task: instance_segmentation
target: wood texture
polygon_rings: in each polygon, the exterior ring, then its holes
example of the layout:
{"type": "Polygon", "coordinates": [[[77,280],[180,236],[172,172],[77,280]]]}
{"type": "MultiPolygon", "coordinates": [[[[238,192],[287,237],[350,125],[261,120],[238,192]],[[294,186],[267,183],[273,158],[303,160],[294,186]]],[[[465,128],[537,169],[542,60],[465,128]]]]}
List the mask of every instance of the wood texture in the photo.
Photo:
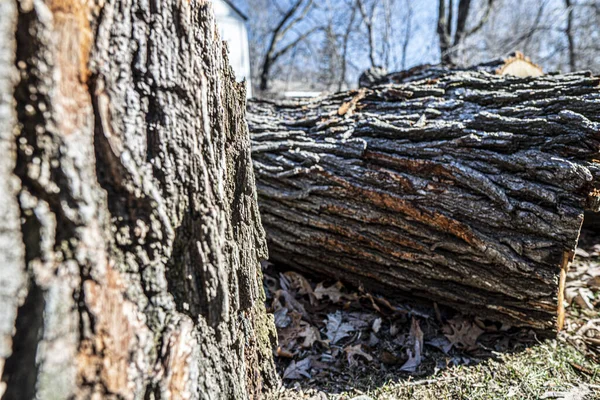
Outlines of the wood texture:
{"type": "Polygon", "coordinates": [[[427,80],[434,80],[451,73],[472,72],[486,72],[492,74],[503,76],[522,77],[538,77],[543,75],[543,69],[534,63],[522,53],[517,51],[505,57],[500,58],[487,62],[464,68],[451,67],[446,65],[434,65],[428,64],[416,66],[407,70],[389,73],[379,68],[371,68],[361,75],[359,82],[359,87],[374,87],[386,84],[399,84],[427,80]]]}
{"type": "Polygon", "coordinates": [[[272,359],[274,326],[264,310],[259,261],[268,254],[257,206],[245,112],[245,90],[235,81],[217,32],[209,1],[109,1],[50,0],[0,2],[0,238],[0,394],[5,399],[58,399],[75,398],[138,399],[255,398],[278,381],[272,359]]]}
{"type": "Polygon", "coordinates": [[[597,209],[600,137],[600,78],[584,73],[523,78],[495,76],[482,70],[444,72],[404,85],[393,84],[341,93],[308,102],[283,103],[251,102],[249,120],[261,212],[272,260],[306,271],[327,275],[379,292],[416,299],[432,300],[484,318],[542,329],[556,329],[559,276],[564,255],[571,257],[576,246],[585,209],[597,209]]]}

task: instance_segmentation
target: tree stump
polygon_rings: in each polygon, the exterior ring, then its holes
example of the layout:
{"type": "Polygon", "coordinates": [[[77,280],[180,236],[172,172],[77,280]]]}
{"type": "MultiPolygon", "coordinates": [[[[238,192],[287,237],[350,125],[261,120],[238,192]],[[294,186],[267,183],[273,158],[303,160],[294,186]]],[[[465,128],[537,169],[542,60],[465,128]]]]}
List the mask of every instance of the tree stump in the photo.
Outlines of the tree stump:
{"type": "Polygon", "coordinates": [[[480,317],[550,331],[560,325],[559,295],[563,290],[559,278],[573,256],[586,208],[597,211],[600,137],[600,79],[587,73],[522,78],[496,75],[477,70],[450,71],[406,84],[392,84],[340,93],[312,101],[280,103],[255,101],[250,104],[249,122],[262,219],[267,234],[271,259],[297,269],[329,276],[384,294],[437,302],[480,317]]]}
{"type": "Polygon", "coordinates": [[[0,394],[4,399],[65,398],[149,399],[158,398],[258,398],[264,389],[278,384],[271,353],[275,326],[266,316],[259,261],[268,254],[257,205],[245,112],[245,87],[236,83],[216,28],[209,1],[124,1],[88,2],[76,1],[9,1],[0,3],[0,213],[3,217],[0,232],[0,394]]]}

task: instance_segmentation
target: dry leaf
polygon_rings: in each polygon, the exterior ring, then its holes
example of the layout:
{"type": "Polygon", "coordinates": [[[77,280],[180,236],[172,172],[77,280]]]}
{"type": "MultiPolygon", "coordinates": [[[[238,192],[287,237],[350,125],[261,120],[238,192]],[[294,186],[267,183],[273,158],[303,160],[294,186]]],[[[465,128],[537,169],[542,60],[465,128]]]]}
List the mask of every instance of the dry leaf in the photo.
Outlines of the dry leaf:
{"type": "Polygon", "coordinates": [[[338,303],[342,301],[342,299],[353,301],[358,298],[355,293],[349,294],[345,294],[341,292],[344,286],[340,281],[331,286],[325,287],[322,282],[318,284],[314,291],[315,298],[321,301],[325,295],[334,303],[338,303]]]}
{"type": "Polygon", "coordinates": [[[409,339],[413,343],[412,350],[408,348],[407,352],[409,359],[403,365],[400,369],[401,371],[410,372],[415,372],[418,367],[422,361],[423,333],[417,320],[413,318],[411,323],[411,327],[409,339]]]}
{"type": "Polygon", "coordinates": [[[293,358],[294,354],[291,352],[278,346],[277,351],[277,356],[280,357],[289,358],[293,358]]]}
{"type": "Polygon", "coordinates": [[[293,311],[288,314],[292,321],[290,325],[286,328],[282,328],[278,329],[278,341],[281,346],[288,349],[292,349],[296,347],[296,342],[304,328],[307,323],[302,321],[299,313],[293,311]]]}
{"type": "Polygon", "coordinates": [[[484,331],[478,326],[463,318],[459,317],[458,318],[454,318],[448,321],[448,325],[444,326],[443,330],[445,335],[453,346],[468,351],[478,349],[477,340],[484,331]]]}
{"type": "Polygon", "coordinates": [[[381,354],[380,358],[383,363],[389,365],[395,365],[399,363],[399,358],[389,352],[384,350],[381,354]]]}
{"type": "Polygon", "coordinates": [[[575,255],[580,258],[589,258],[591,255],[586,251],[581,248],[578,247],[575,251],[575,255]]]}
{"type": "Polygon", "coordinates": [[[342,322],[342,314],[339,310],[334,314],[327,314],[327,320],[323,321],[326,323],[326,334],[331,344],[335,344],[347,336],[356,329],[352,325],[348,323],[342,322]]]}
{"type": "Polygon", "coordinates": [[[409,359],[400,367],[400,371],[409,372],[415,372],[422,361],[421,358],[421,354],[419,353],[413,354],[412,350],[408,348],[407,352],[409,359]]]}
{"type": "Polygon", "coordinates": [[[276,300],[280,305],[282,297],[285,301],[285,305],[288,309],[296,311],[302,315],[307,317],[307,313],[304,307],[300,302],[295,299],[295,297],[286,290],[280,289],[275,294],[275,298],[273,308],[277,311],[277,307],[274,305],[276,300]]]}
{"type": "Polygon", "coordinates": [[[400,331],[400,327],[395,323],[393,323],[390,327],[390,335],[392,336],[396,336],[399,331],[400,331]]]}
{"type": "Polygon", "coordinates": [[[284,307],[282,307],[275,311],[274,314],[275,324],[277,328],[285,328],[289,326],[291,324],[292,320],[288,314],[288,309],[284,307]]]}
{"type": "Polygon", "coordinates": [[[437,348],[443,352],[443,353],[448,354],[452,347],[453,346],[447,338],[443,336],[438,336],[426,342],[426,344],[437,348]]]}
{"type": "Polygon", "coordinates": [[[355,366],[359,364],[354,357],[360,356],[364,358],[368,361],[372,361],[373,357],[362,350],[362,344],[358,344],[354,346],[348,346],[344,348],[344,352],[346,353],[348,362],[350,366],[355,366]]]}
{"type": "Polygon", "coordinates": [[[299,337],[304,338],[304,340],[301,345],[304,348],[311,348],[316,341],[321,341],[320,331],[315,327],[306,323],[304,328],[298,335],[299,337]]]}
{"type": "Polygon", "coordinates": [[[373,315],[368,313],[353,312],[346,315],[347,322],[351,324],[357,330],[363,329],[369,327],[370,323],[373,318],[373,315]]]}
{"type": "Polygon", "coordinates": [[[309,301],[311,305],[316,304],[316,298],[314,294],[311,286],[307,279],[302,275],[296,272],[288,271],[283,274],[287,280],[290,288],[297,291],[298,294],[305,295],[309,296],[309,301]]]}
{"type": "Polygon", "coordinates": [[[368,345],[371,347],[375,347],[380,341],[378,337],[372,332],[370,332],[369,340],[368,345]]]}
{"type": "Polygon", "coordinates": [[[375,319],[372,325],[372,329],[374,333],[378,333],[381,327],[382,321],[382,319],[380,318],[376,318],[378,319],[375,319]]]}
{"type": "Polygon", "coordinates": [[[311,364],[311,358],[306,358],[302,360],[297,362],[293,360],[285,370],[283,375],[283,379],[295,379],[297,380],[307,378],[311,378],[309,371],[311,364]]]}

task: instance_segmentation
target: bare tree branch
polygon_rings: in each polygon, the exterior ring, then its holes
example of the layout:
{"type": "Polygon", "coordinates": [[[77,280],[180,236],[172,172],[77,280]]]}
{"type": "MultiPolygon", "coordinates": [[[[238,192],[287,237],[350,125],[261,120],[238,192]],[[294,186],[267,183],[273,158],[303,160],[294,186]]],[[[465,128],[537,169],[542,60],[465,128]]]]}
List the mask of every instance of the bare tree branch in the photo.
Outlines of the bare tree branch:
{"type": "Polygon", "coordinates": [[[369,57],[372,67],[376,67],[375,54],[375,42],[373,26],[373,22],[375,2],[371,10],[371,14],[369,15],[366,10],[363,0],[356,0],[356,4],[361,14],[362,20],[365,25],[368,34],[369,50],[369,57]]]}
{"type": "Polygon", "coordinates": [[[413,12],[410,0],[405,0],[405,2],[407,9],[406,29],[402,46],[402,53],[401,66],[404,71],[406,68],[406,63],[407,51],[412,32],[412,18],[413,12]]]}
{"type": "Polygon", "coordinates": [[[271,39],[262,63],[260,78],[260,90],[267,90],[270,77],[270,71],[276,60],[296,45],[312,34],[316,29],[312,29],[299,37],[283,48],[277,51],[278,45],[289,31],[307,16],[315,0],[296,0],[283,16],[271,33],[271,39]],[[300,9],[303,4],[304,6],[298,16],[294,18],[295,13],[300,9]]]}
{"type": "Polygon", "coordinates": [[[488,0],[486,9],[482,17],[478,23],[466,33],[465,38],[470,36],[479,31],[485,24],[488,21],[492,11],[494,3],[495,0],[488,0]]]}
{"type": "Polygon", "coordinates": [[[576,57],[575,44],[573,34],[573,6],[571,0],[564,0],[567,14],[567,24],[565,29],[565,33],[567,37],[568,45],[568,51],[569,67],[571,72],[576,71],[576,57]]]}
{"type": "Polygon", "coordinates": [[[451,59],[448,53],[450,46],[450,38],[448,34],[448,26],[452,21],[448,21],[446,13],[446,5],[445,0],[438,0],[438,18],[437,31],[439,39],[439,44],[441,56],[441,60],[443,64],[451,64],[451,59]]]}
{"type": "Polygon", "coordinates": [[[341,91],[346,80],[347,69],[348,63],[347,57],[348,51],[348,46],[350,37],[353,27],[356,15],[356,8],[352,6],[352,9],[350,17],[349,22],[343,36],[342,43],[342,69],[340,75],[340,79],[338,85],[338,91],[341,91]]]}

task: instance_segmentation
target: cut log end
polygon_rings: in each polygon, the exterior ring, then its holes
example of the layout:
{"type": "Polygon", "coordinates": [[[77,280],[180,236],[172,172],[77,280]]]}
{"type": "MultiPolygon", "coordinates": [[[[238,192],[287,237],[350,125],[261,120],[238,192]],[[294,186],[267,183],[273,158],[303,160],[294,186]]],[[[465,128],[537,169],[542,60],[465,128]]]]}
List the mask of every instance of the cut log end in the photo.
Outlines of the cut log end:
{"type": "Polygon", "coordinates": [[[515,52],[514,54],[506,58],[503,65],[496,70],[496,74],[503,76],[528,77],[538,77],[544,74],[543,70],[540,66],[535,64],[521,52],[515,52]]]}

